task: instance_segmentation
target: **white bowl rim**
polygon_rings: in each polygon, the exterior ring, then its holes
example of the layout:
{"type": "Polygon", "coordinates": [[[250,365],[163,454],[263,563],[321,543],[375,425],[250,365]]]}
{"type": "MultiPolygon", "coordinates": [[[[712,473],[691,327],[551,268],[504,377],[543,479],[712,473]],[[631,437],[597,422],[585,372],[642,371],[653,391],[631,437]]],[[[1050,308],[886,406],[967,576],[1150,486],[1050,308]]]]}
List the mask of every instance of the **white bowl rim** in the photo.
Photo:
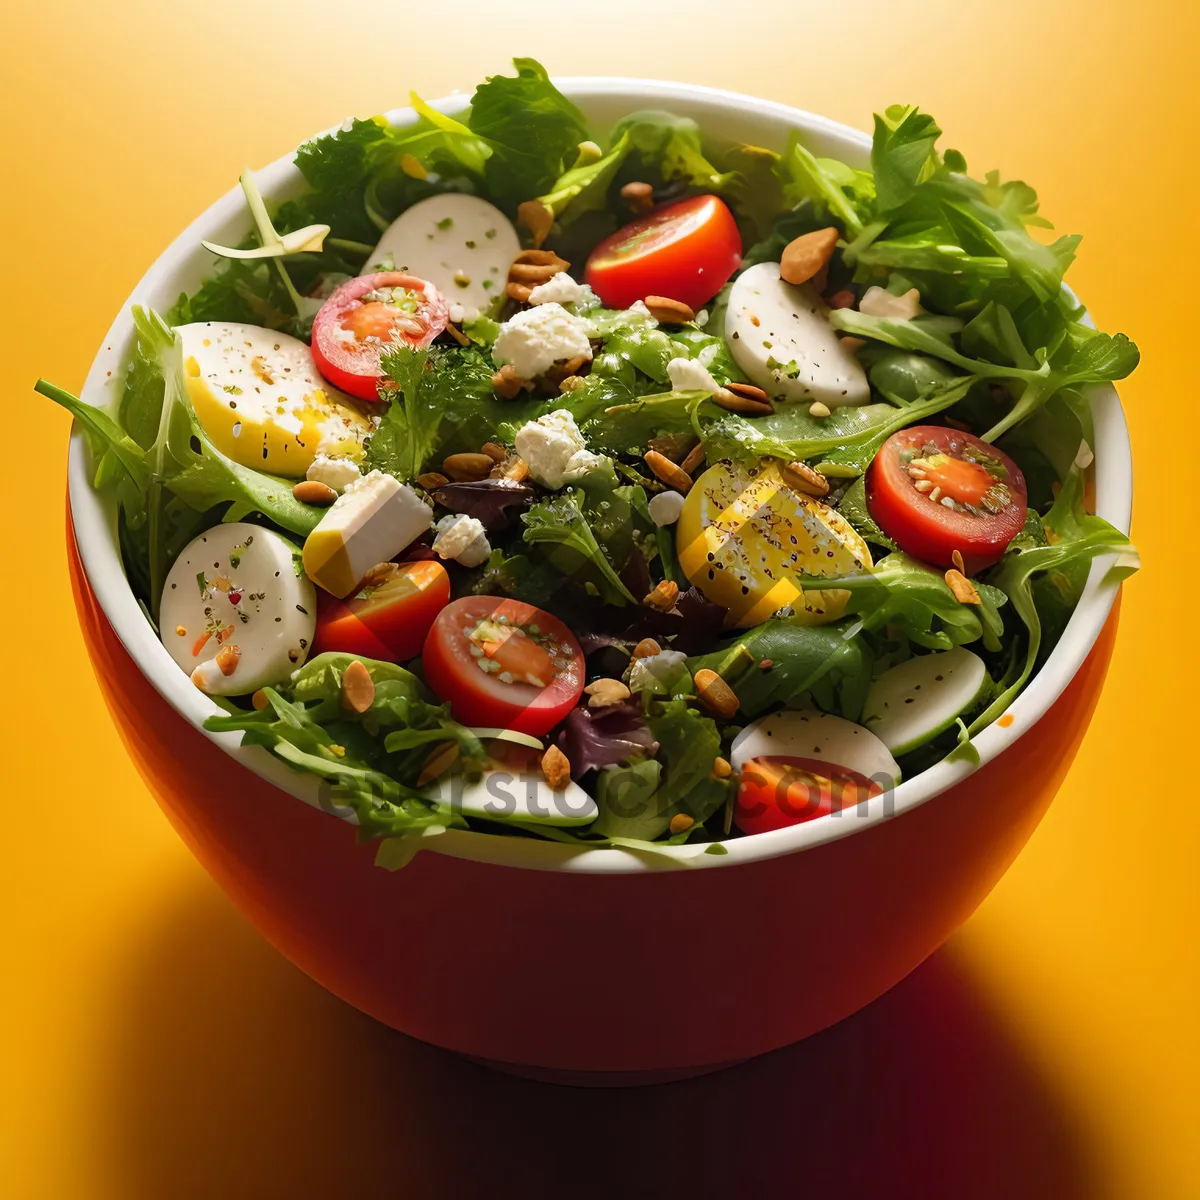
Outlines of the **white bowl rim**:
{"type": "MultiPolygon", "coordinates": [[[[808,850],[872,828],[921,805],[956,784],[1007,749],[1049,710],[1082,665],[1108,618],[1117,589],[1105,580],[1107,559],[1095,562],[1077,607],[1052,654],[1008,710],[1009,726],[994,723],[973,739],[979,762],[943,761],[852,811],[722,843],[726,853],[705,853],[705,845],[666,847],[652,853],[580,848],[562,843],[462,830],[447,830],[426,842],[428,849],[460,858],[527,869],[598,873],[638,873],[687,867],[708,869],[740,865],[808,850]]],[[[146,621],[128,585],[117,549],[112,501],[93,491],[86,442],[78,427],[72,433],[69,461],[69,503],[83,568],[101,608],[120,642],[165,701],[196,729],[242,765],[289,794],[344,820],[349,815],[322,802],[315,778],[295,772],[263,747],[241,747],[238,735],[205,732],[202,721],[219,710],[179,670],[146,621]]],[[[723,90],[675,82],[607,77],[557,77],[554,82],[583,109],[619,99],[630,109],[672,105],[728,123],[765,118],[835,146],[839,154],[862,158],[871,143],[867,134],[790,106],[723,90]]],[[[194,220],[151,265],[117,315],[87,376],[80,397],[90,404],[106,406],[121,381],[132,337],[131,304],[148,302],[148,294],[180,276],[185,261],[195,259],[201,238],[214,238],[218,226],[247,227],[241,189],[235,186],[194,220]]],[[[1132,500],[1132,463],[1128,433],[1116,390],[1108,384],[1091,389],[1089,396],[1095,420],[1096,512],[1125,533],[1129,531],[1132,500]]],[[[268,202],[300,186],[292,152],[255,174],[268,202]]],[[[432,103],[436,109],[452,114],[467,106],[469,95],[455,94],[432,103]]],[[[411,123],[417,115],[409,107],[384,114],[394,124],[411,123]]]]}

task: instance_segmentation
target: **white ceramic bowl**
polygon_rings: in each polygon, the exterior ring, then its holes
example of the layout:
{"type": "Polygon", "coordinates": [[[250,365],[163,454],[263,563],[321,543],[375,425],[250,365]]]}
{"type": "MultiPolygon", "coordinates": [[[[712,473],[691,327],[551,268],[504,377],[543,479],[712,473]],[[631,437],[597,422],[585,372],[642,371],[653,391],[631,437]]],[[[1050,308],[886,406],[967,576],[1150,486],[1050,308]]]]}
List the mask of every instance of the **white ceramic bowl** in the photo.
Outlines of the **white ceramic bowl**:
{"type": "MultiPolygon", "coordinates": [[[[693,867],[715,870],[793,853],[866,831],[878,822],[913,809],[961,781],[976,768],[960,761],[944,762],[902,783],[892,796],[877,797],[853,816],[830,815],[786,829],[731,840],[726,855],[703,855],[701,846],[669,848],[664,859],[609,850],[585,851],[554,843],[452,829],[429,844],[438,853],[514,867],[577,872],[641,872],[671,869],[670,858],[685,859],[693,867]]],[[[716,141],[745,141],[780,150],[795,129],[815,153],[867,166],[870,142],[866,134],[780,104],[698,86],[638,80],[572,78],[557,81],[601,135],[631,109],[664,108],[691,117],[716,141]]],[[[117,549],[114,504],[93,490],[83,434],[76,431],[69,456],[70,505],[86,577],[120,642],[171,707],[198,730],[217,709],[176,666],[144,618],[127,583],[117,549]]],[[[154,262],[116,317],[87,377],[82,396],[89,404],[107,406],[118,396],[134,333],[129,307],[136,303],[166,311],[182,291],[192,291],[215,265],[201,239],[236,245],[251,226],[241,191],[236,186],[198,217],[154,262]]],[[[1083,662],[1107,619],[1116,591],[1103,583],[1104,563],[1097,562],[1061,641],[1010,709],[1011,725],[987,727],[974,741],[982,765],[1010,748],[1053,704],[1083,662]]],[[[1089,394],[1095,420],[1096,509],[1099,515],[1127,533],[1131,506],[1131,457],[1126,427],[1115,389],[1103,385],[1089,394]]],[[[265,749],[240,746],[237,734],[205,734],[217,749],[307,804],[318,806],[317,780],[295,773],[265,749]]],[[[276,204],[304,188],[290,153],[256,175],[268,204],[276,204]]],[[[433,104],[446,114],[460,111],[469,100],[460,94],[433,104]]],[[[394,125],[412,124],[415,113],[407,107],[387,114],[394,125]]]]}

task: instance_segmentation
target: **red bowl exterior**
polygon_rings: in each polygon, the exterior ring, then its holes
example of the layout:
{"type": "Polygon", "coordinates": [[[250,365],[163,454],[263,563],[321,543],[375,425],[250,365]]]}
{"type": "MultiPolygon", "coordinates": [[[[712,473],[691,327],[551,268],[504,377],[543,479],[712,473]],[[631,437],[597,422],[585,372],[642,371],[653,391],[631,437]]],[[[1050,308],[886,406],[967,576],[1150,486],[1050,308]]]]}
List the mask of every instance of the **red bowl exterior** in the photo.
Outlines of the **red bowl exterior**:
{"type": "Polygon", "coordinates": [[[782,857],[728,867],[615,875],[525,870],[424,852],[395,874],[373,866],[374,847],[356,841],[356,830],[265,782],[212,745],[162,699],[116,639],[88,584],[70,537],[71,578],[85,640],[107,704],[136,766],[180,836],[250,922],[285,956],[331,992],[388,1025],[419,1039],[469,1055],[547,1072],[693,1073],[698,1068],[739,1060],[797,1041],[855,1012],[901,980],[967,919],[1013,861],[1052,800],[1085,731],[1106,671],[1116,630],[1116,610],[1087,661],[1052,710],[1020,742],[959,785],[909,812],[846,838],[782,857]]]}

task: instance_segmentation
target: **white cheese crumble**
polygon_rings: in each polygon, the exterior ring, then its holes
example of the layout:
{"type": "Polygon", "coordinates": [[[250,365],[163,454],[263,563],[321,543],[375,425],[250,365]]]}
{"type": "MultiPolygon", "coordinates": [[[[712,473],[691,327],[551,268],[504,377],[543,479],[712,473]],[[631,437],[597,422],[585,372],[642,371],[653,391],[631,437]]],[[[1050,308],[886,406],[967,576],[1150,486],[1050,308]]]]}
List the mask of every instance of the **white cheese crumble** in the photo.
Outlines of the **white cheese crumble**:
{"type": "Polygon", "coordinates": [[[592,306],[596,300],[594,292],[588,285],[579,283],[563,270],[532,289],[528,301],[530,305],[539,305],[551,303],[592,306]]]}
{"type": "Polygon", "coordinates": [[[462,514],[450,514],[440,519],[435,525],[436,536],[432,548],[443,560],[453,559],[465,567],[478,566],[487,559],[491,551],[484,526],[478,519],[462,514]]]}
{"type": "Polygon", "coordinates": [[[492,356],[498,366],[510,364],[521,379],[534,379],[543,374],[558,361],[579,357],[590,360],[592,355],[587,322],[571,313],[556,302],[547,302],[519,312],[503,324],[492,348],[492,356]]]}
{"type": "Polygon", "coordinates": [[[657,526],[670,526],[678,521],[684,507],[685,499],[682,494],[673,490],[660,492],[651,498],[648,505],[648,510],[651,518],[657,526]]]}
{"type": "Polygon", "coordinates": [[[339,494],[349,485],[359,478],[361,473],[358,466],[351,458],[341,455],[331,456],[320,452],[306,471],[306,480],[323,483],[339,494]]]}
{"type": "Polygon", "coordinates": [[[691,390],[704,391],[711,395],[719,389],[720,385],[711,374],[704,363],[691,359],[679,357],[670,360],[667,366],[667,372],[673,390],[691,390]]]}
{"type": "Polygon", "coordinates": [[[532,478],[541,485],[555,490],[581,478],[606,461],[604,457],[596,455],[587,449],[585,441],[570,412],[566,410],[556,410],[524,425],[515,435],[514,442],[517,454],[528,465],[532,478]]]}
{"type": "Polygon", "coordinates": [[[916,288],[912,288],[903,294],[898,296],[879,286],[872,286],[865,292],[858,305],[859,311],[866,315],[880,318],[898,320],[910,320],[924,312],[920,302],[920,294],[916,288]]]}

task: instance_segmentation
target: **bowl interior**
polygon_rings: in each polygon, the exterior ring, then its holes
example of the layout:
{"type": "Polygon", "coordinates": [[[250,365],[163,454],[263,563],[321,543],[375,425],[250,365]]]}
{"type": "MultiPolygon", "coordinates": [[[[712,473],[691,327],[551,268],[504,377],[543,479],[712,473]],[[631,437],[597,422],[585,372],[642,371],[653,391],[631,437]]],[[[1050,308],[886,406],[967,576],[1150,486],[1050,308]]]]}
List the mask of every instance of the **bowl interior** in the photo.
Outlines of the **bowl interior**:
{"type": "MultiPolygon", "coordinates": [[[[920,804],[964,779],[975,767],[964,761],[941,763],[856,809],[777,831],[731,840],[724,855],[706,855],[701,847],[664,848],[665,854],[643,855],[611,850],[583,850],[556,843],[456,830],[445,831],[430,847],[460,857],[526,868],[596,872],[639,872],[681,865],[716,868],[797,852],[855,833],[920,804]]],[[[812,152],[862,166],[868,163],[870,140],[866,134],[784,105],[717,90],[666,82],[597,78],[569,78],[556,81],[586,115],[595,135],[603,136],[618,119],[637,108],[664,108],[695,119],[715,142],[743,141],[782,151],[792,131],[799,131],[812,152]]],[[[117,544],[115,503],[93,491],[87,448],[80,430],[73,433],[69,464],[69,503],[84,568],[97,598],[117,637],[167,702],[197,728],[218,709],[176,666],[142,615],[123,573],[117,544]]],[[[143,277],[115,319],[87,377],[81,397],[90,404],[109,407],[118,397],[134,337],[129,307],[136,302],[165,312],[182,292],[193,290],[215,264],[200,239],[236,245],[251,226],[240,188],[235,187],[199,216],[166,250],[143,277]]],[[[1010,708],[1008,727],[993,724],[973,741],[983,763],[1010,746],[1055,702],[1090,650],[1111,608],[1116,589],[1105,583],[1106,561],[1095,562],[1079,605],[1049,659],[1010,708]]],[[[1130,446],[1116,390],[1107,385],[1091,389],[1089,399],[1095,417],[1096,512],[1115,526],[1128,533],[1132,491],[1130,446]]],[[[259,776],[309,804],[346,818],[323,799],[316,778],[296,773],[264,748],[239,746],[237,734],[205,734],[216,746],[259,776]]],[[[256,175],[268,204],[276,204],[304,187],[290,152],[256,175]]],[[[462,110],[469,98],[459,94],[434,103],[447,114],[462,110]]],[[[416,115],[407,107],[387,114],[394,124],[412,123],[416,115]]]]}

